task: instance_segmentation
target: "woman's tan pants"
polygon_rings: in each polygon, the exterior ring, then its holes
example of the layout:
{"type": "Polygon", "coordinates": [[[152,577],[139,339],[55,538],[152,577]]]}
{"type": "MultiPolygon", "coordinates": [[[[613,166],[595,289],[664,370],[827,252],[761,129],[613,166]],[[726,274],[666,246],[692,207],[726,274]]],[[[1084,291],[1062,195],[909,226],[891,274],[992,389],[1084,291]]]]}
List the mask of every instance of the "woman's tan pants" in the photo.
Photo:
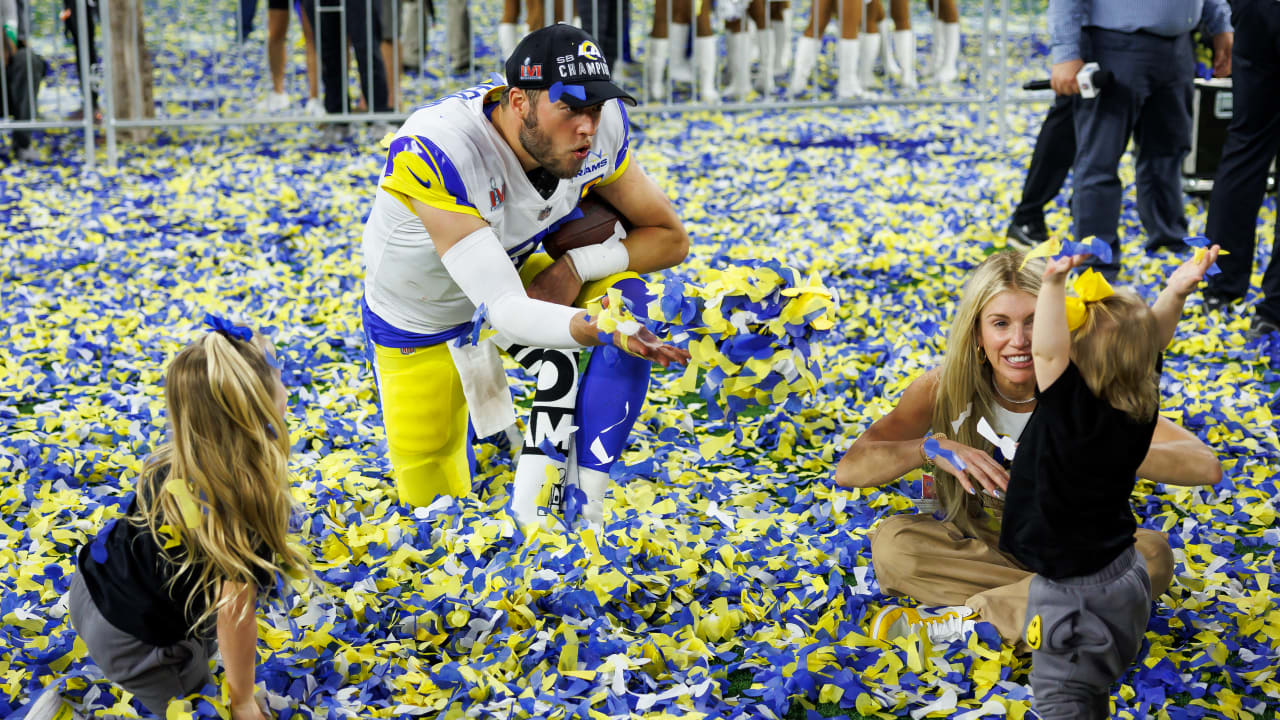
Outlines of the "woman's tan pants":
{"type": "MultiPolygon", "coordinates": [[[[937,520],[930,515],[900,514],[883,519],[871,534],[872,557],[878,582],[884,593],[908,596],[926,605],[966,606],[978,612],[979,620],[992,623],[1004,639],[1021,652],[1029,652],[1023,634],[1030,583],[1034,573],[1023,568],[1011,557],[998,551],[998,535],[986,534],[979,538],[965,537],[955,524],[937,520]]],[[[1152,597],[1158,597],[1168,588],[1173,572],[1173,555],[1165,533],[1139,528],[1135,534],[1136,549],[1145,557],[1151,582],[1152,597]]]]}

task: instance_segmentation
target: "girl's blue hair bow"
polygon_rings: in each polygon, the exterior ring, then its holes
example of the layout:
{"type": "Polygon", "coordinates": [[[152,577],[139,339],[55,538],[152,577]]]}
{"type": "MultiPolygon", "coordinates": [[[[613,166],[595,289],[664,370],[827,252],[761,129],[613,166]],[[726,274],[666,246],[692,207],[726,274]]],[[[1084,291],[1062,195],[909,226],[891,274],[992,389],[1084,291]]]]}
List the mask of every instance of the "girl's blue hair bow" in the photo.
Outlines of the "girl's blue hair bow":
{"type": "Polygon", "coordinates": [[[249,328],[244,326],[238,326],[228,319],[215,315],[211,313],[207,313],[204,319],[204,323],[209,327],[211,331],[218,332],[229,338],[233,338],[245,341],[250,341],[253,335],[253,331],[249,328]]]}

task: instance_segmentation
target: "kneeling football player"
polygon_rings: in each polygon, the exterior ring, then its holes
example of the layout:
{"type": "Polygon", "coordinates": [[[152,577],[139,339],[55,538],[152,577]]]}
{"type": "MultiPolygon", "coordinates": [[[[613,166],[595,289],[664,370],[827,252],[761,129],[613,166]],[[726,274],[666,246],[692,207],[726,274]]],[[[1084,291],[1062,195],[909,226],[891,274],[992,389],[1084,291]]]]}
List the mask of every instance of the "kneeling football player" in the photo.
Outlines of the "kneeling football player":
{"type": "Polygon", "coordinates": [[[463,495],[471,490],[471,437],[498,433],[515,422],[508,387],[494,344],[505,348],[537,377],[537,388],[512,491],[512,510],[521,524],[543,523],[564,492],[567,460],[576,462],[587,521],[601,523],[609,469],[621,453],[646,393],[650,365],[686,361],[688,352],[661,343],[650,333],[604,336],[580,306],[614,286],[638,313],[649,301],[639,274],[674,266],[687,255],[689,239],[668,199],[631,156],[625,104],[635,101],[610,81],[608,66],[589,34],[561,23],[526,36],[506,64],[507,84],[485,84],[448,96],[417,110],[394,136],[362,241],[366,268],[363,316],[369,359],[375,371],[393,473],[402,502],[426,505],[442,494],[463,495]],[[571,216],[589,191],[611,203],[633,228],[627,235],[571,249],[557,259],[535,252],[542,240],[571,216]],[[580,382],[576,350],[608,341],[622,352],[594,353],[580,382]],[[492,340],[480,336],[475,325],[483,317],[498,333],[492,340]]]}

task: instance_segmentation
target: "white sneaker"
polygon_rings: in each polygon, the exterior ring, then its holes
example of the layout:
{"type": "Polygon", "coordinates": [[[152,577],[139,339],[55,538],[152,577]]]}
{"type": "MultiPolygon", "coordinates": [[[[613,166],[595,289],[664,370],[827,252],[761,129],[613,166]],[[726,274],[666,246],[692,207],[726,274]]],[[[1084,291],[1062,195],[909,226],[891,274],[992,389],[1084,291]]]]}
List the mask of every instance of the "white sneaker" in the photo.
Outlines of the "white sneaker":
{"type": "Polygon", "coordinates": [[[46,688],[27,708],[25,719],[30,720],[56,720],[63,718],[74,720],[82,720],[84,716],[72,708],[64,699],[61,693],[62,684],[58,683],[46,688]]]}
{"type": "Polygon", "coordinates": [[[916,608],[895,606],[882,608],[872,621],[869,634],[874,639],[888,641],[901,637],[923,633],[932,643],[946,643],[964,638],[973,631],[977,612],[965,606],[921,607],[916,608]]]}
{"type": "Polygon", "coordinates": [[[344,123],[331,123],[323,127],[321,134],[321,143],[327,145],[348,145],[351,139],[350,132],[350,127],[344,123]]]}
{"type": "Polygon", "coordinates": [[[390,123],[384,122],[374,122],[369,125],[373,141],[380,144],[387,136],[395,133],[398,128],[390,123]]]}
{"type": "Polygon", "coordinates": [[[303,114],[309,117],[323,117],[325,114],[325,110],[322,102],[317,98],[309,98],[306,103],[303,110],[303,114]]]}
{"type": "Polygon", "coordinates": [[[288,95],[284,93],[269,92],[266,97],[255,106],[255,112],[258,114],[273,114],[281,112],[288,109],[290,104],[288,95]]]}

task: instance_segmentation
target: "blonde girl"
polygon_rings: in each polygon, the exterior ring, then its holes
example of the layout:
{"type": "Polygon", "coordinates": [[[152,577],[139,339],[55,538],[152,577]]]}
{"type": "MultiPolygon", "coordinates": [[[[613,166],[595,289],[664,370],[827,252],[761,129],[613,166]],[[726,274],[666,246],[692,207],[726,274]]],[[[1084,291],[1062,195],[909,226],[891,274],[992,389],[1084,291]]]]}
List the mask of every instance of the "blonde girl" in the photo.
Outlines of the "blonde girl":
{"type": "Polygon", "coordinates": [[[234,720],[259,720],[264,717],[254,698],[257,628],[255,607],[259,594],[276,583],[278,574],[308,570],[307,559],[286,541],[292,502],[287,470],[290,441],[284,422],[286,395],[270,346],[248,329],[211,316],[206,320],[214,329],[179,353],[167,368],[165,390],[170,437],[146,462],[126,515],[109,523],[79,554],[79,570],[68,589],[71,620],[91,656],[109,679],[133,694],[152,712],[164,718],[169,701],[198,691],[211,681],[209,658],[220,646],[225,668],[226,693],[234,720]]]}
{"type": "Polygon", "coordinates": [[[1216,245],[1178,268],[1152,308],[1130,289],[1114,290],[1091,268],[1075,280],[1075,297],[1065,296],[1066,274],[1086,256],[1056,258],[1047,262],[1037,303],[1032,351],[1038,408],[1025,428],[1012,465],[999,548],[1035,573],[1030,586],[1024,639],[1033,652],[1030,677],[1037,714],[1046,719],[1108,718],[1110,685],[1121,677],[1140,649],[1150,612],[1152,590],[1145,560],[1134,548],[1135,521],[1130,503],[1136,472],[1150,445],[1158,416],[1160,356],[1172,339],[1187,295],[1198,285],[1217,253],[1216,245]]]}

